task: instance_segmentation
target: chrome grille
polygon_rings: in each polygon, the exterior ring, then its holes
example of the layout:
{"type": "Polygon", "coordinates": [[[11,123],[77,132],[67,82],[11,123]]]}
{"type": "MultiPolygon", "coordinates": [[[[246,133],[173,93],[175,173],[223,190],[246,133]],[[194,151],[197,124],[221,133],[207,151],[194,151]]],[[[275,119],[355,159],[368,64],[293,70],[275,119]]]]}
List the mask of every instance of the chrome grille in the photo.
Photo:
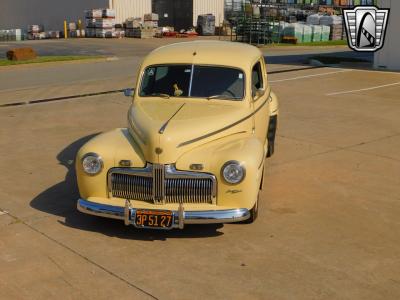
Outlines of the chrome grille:
{"type": "Polygon", "coordinates": [[[210,179],[167,179],[165,184],[166,190],[165,199],[166,203],[178,203],[181,201],[184,203],[212,203],[213,193],[213,181],[210,179]]]}
{"type": "Polygon", "coordinates": [[[210,174],[193,172],[177,171],[173,165],[149,165],[143,169],[129,169],[125,168],[117,169],[111,169],[109,173],[109,188],[110,196],[125,199],[152,202],[156,204],[173,203],[206,203],[211,204],[215,203],[216,195],[216,177],[210,174]]]}
{"type": "Polygon", "coordinates": [[[164,196],[164,165],[153,165],[153,199],[155,204],[163,204],[164,196]]]}
{"type": "Polygon", "coordinates": [[[111,173],[111,185],[113,197],[128,199],[135,199],[143,201],[152,201],[153,197],[152,195],[153,185],[153,181],[151,177],[134,176],[130,176],[125,174],[111,173]]]}

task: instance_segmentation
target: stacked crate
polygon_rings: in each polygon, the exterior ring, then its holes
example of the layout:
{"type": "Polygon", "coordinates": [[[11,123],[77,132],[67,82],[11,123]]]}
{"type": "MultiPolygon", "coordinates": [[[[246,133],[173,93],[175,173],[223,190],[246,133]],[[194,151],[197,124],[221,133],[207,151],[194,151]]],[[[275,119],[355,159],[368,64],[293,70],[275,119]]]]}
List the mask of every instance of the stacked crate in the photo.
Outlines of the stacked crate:
{"type": "Polygon", "coordinates": [[[303,42],[303,37],[304,25],[299,23],[288,23],[284,30],[284,38],[296,38],[298,44],[303,42]]]}
{"type": "Polygon", "coordinates": [[[321,25],[329,26],[330,28],[330,40],[342,40],[343,38],[343,31],[344,33],[343,26],[343,21],[341,16],[337,16],[334,15],[330,16],[325,16],[321,17],[320,22],[321,25]]]}
{"type": "Polygon", "coordinates": [[[115,37],[117,38],[121,38],[125,37],[125,30],[123,26],[123,24],[115,24],[115,37]]]}
{"type": "Polygon", "coordinates": [[[312,30],[312,42],[320,42],[322,39],[322,26],[320,25],[310,25],[312,30]]]}
{"type": "Polygon", "coordinates": [[[68,36],[72,38],[76,38],[85,37],[85,31],[80,29],[75,22],[72,22],[68,24],[68,28],[69,34],[68,36]]]}
{"type": "Polygon", "coordinates": [[[21,29],[11,29],[9,30],[0,30],[0,41],[20,41],[24,39],[24,36],[21,29]]]}
{"type": "Polygon", "coordinates": [[[331,30],[330,26],[321,25],[322,28],[321,41],[329,41],[330,37],[330,34],[331,30]]]}
{"type": "Polygon", "coordinates": [[[312,27],[310,25],[304,24],[303,25],[303,35],[302,42],[304,43],[308,43],[312,42],[312,27]]]}
{"type": "Polygon", "coordinates": [[[158,14],[152,13],[148,14],[145,14],[144,17],[144,22],[143,24],[144,28],[158,28],[158,24],[159,18],[158,14]]]}
{"type": "Polygon", "coordinates": [[[151,13],[153,14],[145,14],[144,17],[144,22],[141,22],[141,19],[127,19],[126,22],[126,36],[129,37],[146,39],[147,38],[152,38],[156,36],[158,32],[158,24],[159,18],[158,14],[151,13]]]}
{"type": "Polygon", "coordinates": [[[85,11],[85,17],[86,33],[87,37],[108,38],[116,37],[115,22],[115,11],[111,9],[93,9],[85,11]]]}
{"type": "Polygon", "coordinates": [[[43,31],[43,26],[39,25],[29,25],[28,28],[28,39],[32,40],[41,39],[45,38],[45,35],[43,31]]]}
{"type": "Polygon", "coordinates": [[[131,37],[131,38],[135,37],[136,33],[136,29],[137,30],[142,28],[142,19],[140,18],[127,18],[125,22],[125,36],[127,37],[131,37]]]}

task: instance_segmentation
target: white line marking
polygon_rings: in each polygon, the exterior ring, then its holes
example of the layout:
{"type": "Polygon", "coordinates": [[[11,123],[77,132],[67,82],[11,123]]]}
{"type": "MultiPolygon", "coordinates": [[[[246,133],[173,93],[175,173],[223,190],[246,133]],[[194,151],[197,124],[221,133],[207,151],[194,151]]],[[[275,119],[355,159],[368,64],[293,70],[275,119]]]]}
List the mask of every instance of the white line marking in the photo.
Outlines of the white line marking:
{"type": "Polygon", "coordinates": [[[323,73],[308,75],[296,77],[284,79],[278,80],[269,81],[270,83],[281,82],[295,80],[307,78],[323,76],[335,74],[347,72],[351,72],[353,70],[349,70],[347,69],[345,70],[337,71],[333,72],[323,73]]]}
{"type": "Polygon", "coordinates": [[[368,91],[382,88],[387,87],[393,86],[400,85],[400,82],[396,82],[398,83],[395,83],[383,85],[367,88],[362,89],[354,90],[347,91],[337,92],[326,94],[326,96],[331,96],[344,94],[360,92],[364,91],[368,91]]]}
{"type": "Polygon", "coordinates": [[[5,215],[9,213],[6,211],[1,211],[0,209],[0,216],[3,215],[5,215]]]}

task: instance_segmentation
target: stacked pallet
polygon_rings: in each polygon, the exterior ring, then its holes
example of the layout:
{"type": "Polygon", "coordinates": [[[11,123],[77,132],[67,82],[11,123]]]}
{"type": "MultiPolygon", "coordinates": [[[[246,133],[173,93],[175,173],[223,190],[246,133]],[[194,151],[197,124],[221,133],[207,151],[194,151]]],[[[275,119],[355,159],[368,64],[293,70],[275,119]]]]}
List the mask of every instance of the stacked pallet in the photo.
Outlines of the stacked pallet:
{"type": "Polygon", "coordinates": [[[154,28],[158,28],[158,24],[159,18],[158,14],[152,13],[148,14],[145,14],[144,16],[144,20],[143,27],[146,28],[150,28],[148,29],[154,28]]]}
{"type": "Polygon", "coordinates": [[[75,22],[72,22],[68,24],[68,29],[69,33],[68,36],[72,38],[76,38],[85,37],[85,31],[80,29],[75,22]]]}
{"type": "Polygon", "coordinates": [[[141,19],[135,18],[137,19],[127,19],[125,23],[126,29],[126,35],[127,37],[147,39],[148,38],[152,38],[158,35],[160,35],[160,31],[158,27],[158,22],[159,18],[158,14],[151,13],[153,14],[145,14],[143,23],[141,19]]]}
{"type": "Polygon", "coordinates": [[[310,25],[312,30],[312,42],[318,42],[322,41],[322,26],[320,25],[310,25]]]}
{"type": "Polygon", "coordinates": [[[299,23],[287,23],[287,24],[284,29],[283,38],[287,39],[286,40],[290,39],[290,40],[295,38],[298,44],[303,42],[303,39],[304,25],[299,23]]]}
{"type": "Polygon", "coordinates": [[[331,16],[325,16],[321,17],[320,22],[321,25],[329,26],[330,28],[330,40],[342,40],[343,38],[343,21],[341,16],[337,16],[333,15],[331,16]]]}
{"type": "Polygon", "coordinates": [[[28,28],[28,39],[33,40],[39,39],[43,39],[47,37],[46,36],[44,32],[43,26],[41,25],[29,25],[28,28]]]}
{"type": "Polygon", "coordinates": [[[329,26],[321,25],[322,29],[321,40],[322,41],[324,42],[329,41],[330,37],[331,27],[329,26]]]}
{"type": "Polygon", "coordinates": [[[312,27],[310,25],[304,24],[303,25],[303,38],[302,42],[304,43],[308,43],[312,42],[312,27]]]}
{"type": "Polygon", "coordinates": [[[127,18],[125,24],[125,36],[128,37],[133,38],[137,36],[138,35],[137,31],[141,29],[143,24],[142,19],[140,18],[127,18]]]}
{"type": "Polygon", "coordinates": [[[115,22],[115,11],[111,9],[94,9],[90,10],[85,10],[85,17],[86,35],[87,37],[108,38],[118,37],[117,36],[115,28],[116,23],[115,22]]]}
{"type": "Polygon", "coordinates": [[[0,30],[0,41],[20,41],[24,39],[24,36],[21,29],[11,29],[9,30],[0,30]]]}

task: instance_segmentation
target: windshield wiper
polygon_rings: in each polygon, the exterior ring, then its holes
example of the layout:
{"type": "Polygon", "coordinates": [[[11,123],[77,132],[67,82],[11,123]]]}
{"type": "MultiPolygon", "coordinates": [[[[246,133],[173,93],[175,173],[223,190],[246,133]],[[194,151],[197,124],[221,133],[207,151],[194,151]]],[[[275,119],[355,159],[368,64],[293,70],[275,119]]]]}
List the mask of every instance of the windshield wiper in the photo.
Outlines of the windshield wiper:
{"type": "Polygon", "coordinates": [[[239,99],[236,97],[234,97],[226,95],[215,95],[207,97],[208,100],[217,99],[239,99]]]}
{"type": "Polygon", "coordinates": [[[154,93],[149,96],[154,96],[163,98],[168,99],[170,98],[170,95],[162,93],[154,93]]]}

